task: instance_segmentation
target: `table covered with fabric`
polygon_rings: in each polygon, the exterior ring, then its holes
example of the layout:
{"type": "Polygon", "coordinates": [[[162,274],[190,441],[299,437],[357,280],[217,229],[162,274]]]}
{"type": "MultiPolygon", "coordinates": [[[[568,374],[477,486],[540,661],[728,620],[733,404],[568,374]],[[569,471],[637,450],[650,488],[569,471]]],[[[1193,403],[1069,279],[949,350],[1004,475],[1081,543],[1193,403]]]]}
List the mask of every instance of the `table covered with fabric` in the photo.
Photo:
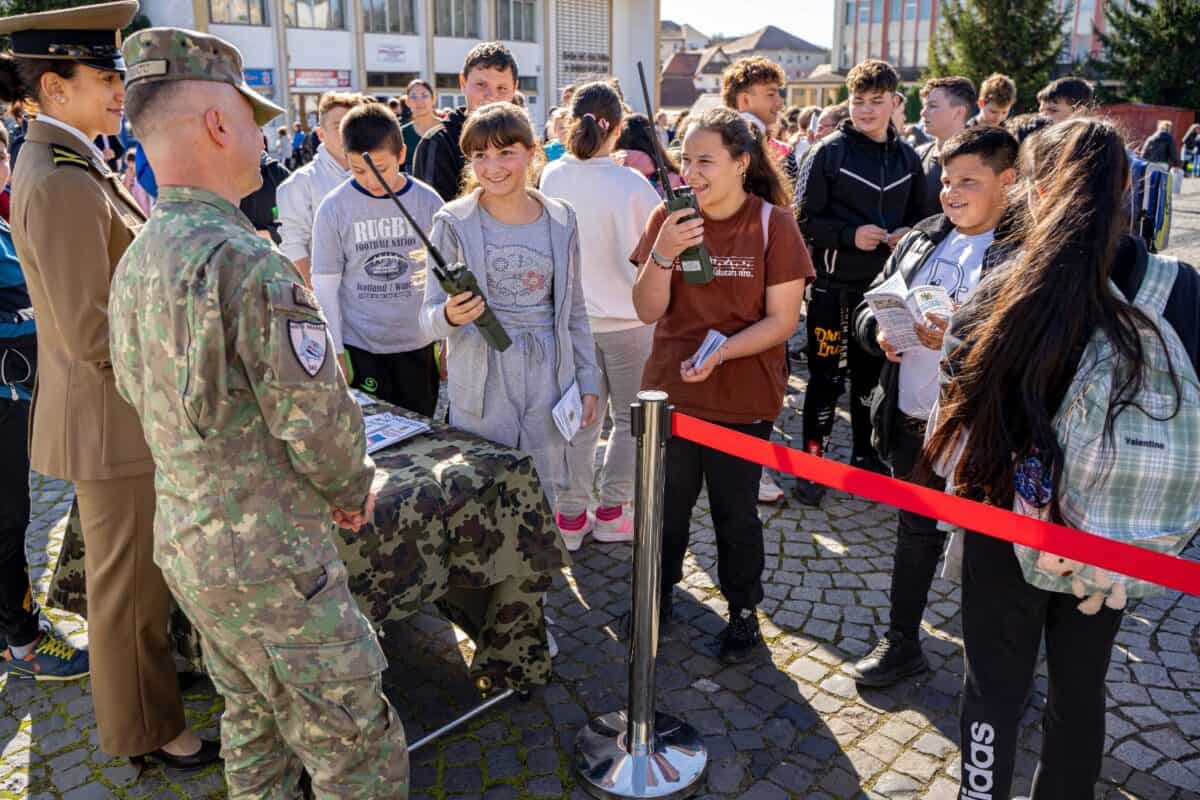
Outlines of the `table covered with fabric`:
{"type": "MultiPolygon", "coordinates": [[[[364,611],[384,636],[385,650],[388,631],[429,602],[435,603],[442,615],[463,629],[476,645],[469,675],[477,682],[520,689],[547,683],[550,673],[542,599],[556,573],[570,562],[530,456],[444,425],[433,424],[433,432],[415,437],[376,453],[378,496],[372,524],[355,533],[338,529],[338,548],[350,574],[350,586],[364,611]]],[[[48,591],[47,605],[87,616],[84,545],[74,508],[48,591]]],[[[171,631],[179,651],[197,673],[203,670],[199,637],[181,612],[174,612],[171,631]]],[[[423,419],[382,403],[364,409],[364,413],[392,412],[423,419]]]]}

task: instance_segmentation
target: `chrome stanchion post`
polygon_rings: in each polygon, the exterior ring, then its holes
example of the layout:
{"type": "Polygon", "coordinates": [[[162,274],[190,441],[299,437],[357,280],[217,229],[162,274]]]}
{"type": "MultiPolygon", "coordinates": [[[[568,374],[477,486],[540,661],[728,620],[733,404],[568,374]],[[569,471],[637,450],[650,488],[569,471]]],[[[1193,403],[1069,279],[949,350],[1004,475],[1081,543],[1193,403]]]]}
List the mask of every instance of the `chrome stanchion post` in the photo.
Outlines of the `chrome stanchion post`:
{"type": "Polygon", "coordinates": [[[670,412],[667,394],[660,391],[641,391],[632,407],[632,431],[637,441],[634,569],[629,654],[628,710],[595,717],[577,736],[574,766],[582,788],[595,798],[686,798],[701,788],[707,764],[707,751],[697,730],[676,718],[655,712],[655,664],[659,631],[663,497],[666,441],[670,433],[670,412]]]}

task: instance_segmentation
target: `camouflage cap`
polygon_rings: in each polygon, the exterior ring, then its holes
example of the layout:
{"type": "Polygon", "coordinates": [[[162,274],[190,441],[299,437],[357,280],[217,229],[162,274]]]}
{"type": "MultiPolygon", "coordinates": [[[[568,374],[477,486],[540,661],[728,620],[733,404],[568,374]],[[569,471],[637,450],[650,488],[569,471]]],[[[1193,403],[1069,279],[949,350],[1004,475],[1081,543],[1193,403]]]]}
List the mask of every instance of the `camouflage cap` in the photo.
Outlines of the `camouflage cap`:
{"type": "Polygon", "coordinates": [[[125,42],[122,49],[126,65],[126,87],[142,82],[190,80],[220,82],[232,85],[251,103],[256,121],[260,128],[285,111],[250,88],[244,78],[242,57],[237,48],[219,37],[184,29],[163,27],[146,29],[137,32],[125,42]]]}

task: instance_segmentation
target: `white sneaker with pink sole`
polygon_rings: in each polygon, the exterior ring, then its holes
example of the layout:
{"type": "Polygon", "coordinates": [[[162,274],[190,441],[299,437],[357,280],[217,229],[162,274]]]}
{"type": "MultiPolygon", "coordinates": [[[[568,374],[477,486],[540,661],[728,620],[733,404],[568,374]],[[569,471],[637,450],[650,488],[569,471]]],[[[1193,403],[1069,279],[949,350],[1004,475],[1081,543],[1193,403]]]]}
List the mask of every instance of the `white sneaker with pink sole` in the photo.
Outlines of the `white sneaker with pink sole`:
{"type": "Polygon", "coordinates": [[[596,541],[604,543],[627,543],[634,540],[634,527],[631,508],[626,504],[621,506],[621,514],[616,518],[609,520],[604,520],[594,516],[594,526],[591,534],[596,541]]]}
{"type": "Polygon", "coordinates": [[[584,513],[582,522],[576,527],[564,524],[567,520],[560,514],[556,514],[556,523],[567,551],[574,552],[580,549],[587,534],[593,531],[593,522],[590,513],[584,513]]]}

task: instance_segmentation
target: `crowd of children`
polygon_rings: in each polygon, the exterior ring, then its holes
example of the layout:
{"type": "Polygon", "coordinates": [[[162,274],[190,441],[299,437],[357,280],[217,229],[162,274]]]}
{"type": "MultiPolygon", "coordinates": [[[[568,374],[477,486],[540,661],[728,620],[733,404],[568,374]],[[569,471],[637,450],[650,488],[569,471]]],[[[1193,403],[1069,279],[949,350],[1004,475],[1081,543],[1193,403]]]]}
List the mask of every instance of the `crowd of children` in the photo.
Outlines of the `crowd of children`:
{"type": "MultiPolygon", "coordinates": [[[[1010,508],[1012,455],[1058,456],[1046,427],[1094,330],[1122,334],[1102,315],[1128,306],[1152,261],[1143,242],[1127,235],[1125,184],[1131,156],[1113,126],[1091,117],[1091,86],[1079,78],[1056,79],[1037,95],[1038,114],[1008,119],[1017,94],[1008,77],[930,79],[923,87],[920,133],[904,129],[898,73],[885,61],[867,60],[848,72],[848,101],[824,108],[783,110],[783,71],[763,58],[739,60],[724,73],[723,107],[675,121],[632,113],[614,80],[571,86],[540,143],[526,111],[515,104],[519,66],[502,44],[484,43],[469,53],[459,81],[468,104],[436,119],[429,84],[413,82],[413,122],[402,128],[393,111],[359,96],[330,95],[321,102],[317,156],[280,189],[284,250],[312,281],[352,385],[412,410],[432,415],[438,397],[438,344],[442,342],[450,424],[531,454],[567,547],[632,540],[634,448],[629,407],[640,388],[664,389],[677,410],[761,439],[771,437],[792,368],[786,346],[803,317],[808,383],[802,412],[804,449],[823,457],[848,380],[853,465],[1010,508]],[[942,286],[955,311],[928,315],[912,326],[918,345],[899,348],[885,335],[866,295],[897,275],[907,286],[942,286]],[[427,254],[387,194],[398,196],[449,261],[470,264],[481,292],[450,295],[425,275],[427,254]],[[710,252],[714,277],[707,285],[685,281],[679,256],[700,243],[710,252]],[[688,184],[700,211],[667,211],[656,165],[661,159],[673,187],[688,184]],[[489,308],[513,341],[503,352],[490,346],[474,322],[489,308]],[[569,439],[555,422],[554,408],[577,395],[581,426],[569,439]],[[726,338],[702,363],[693,356],[710,331],[726,338]],[[597,471],[595,453],[605,425],[611,428],[597,471]],[[1079,313],[1070,294],[1087,286],[1079,313]],[[1110,276],[1124,297],[1106,294],[1110,276]]],[[[1042,632],[1053,645],[1050,695],[1034,797],[1092,798],[1103,746],[1103,680],[1121,612],[1111,609],[1085,619],[1073,598],[1027,583],[1010,545],[981,535],[955,533],[946,565],[961,566],[967,660],[963,743],[988,728],[989,763],[964,762],[964,792],[986,783],[997,796],[1008,796],[1018,720],[1042,632]]],[[[669,627],[697,498],[706,486],[716,535],[718,580],[730,613],[717,650],[727,663],[746,659],[762,645],[757,608],[763,598],[764,540],[757,504],[781,499],[783,492],[762,468],[679,437],[667,444],[661,623],[669,627]]],[[[919,626],[948,535],[934,519],[899,511],[887,630],[851,671],[863,686],[884,686],[928,669],[919,626]]],[[[1163,317],[1178,331],[1194,368],[1200,357],[1200,279],[1181,264],[1163,317]]],[[[820,506],[825,488],[801,479],[792,490],[801,503],[820,506]]]]}

